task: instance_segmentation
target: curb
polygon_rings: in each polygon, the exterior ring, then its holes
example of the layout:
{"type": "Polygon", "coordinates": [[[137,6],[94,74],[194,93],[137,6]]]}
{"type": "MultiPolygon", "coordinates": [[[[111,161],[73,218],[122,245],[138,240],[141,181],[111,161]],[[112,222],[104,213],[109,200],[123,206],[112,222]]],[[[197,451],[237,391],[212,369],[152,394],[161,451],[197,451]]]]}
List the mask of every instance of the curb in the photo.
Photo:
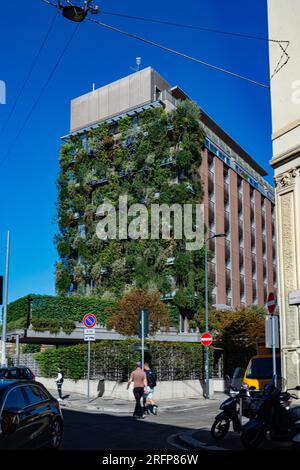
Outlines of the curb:
{"type": "MultiPolygon", "coordinates": [[[[113,407],[97,406],[91,405],[87,403],[75,405],[72,401],[66,401],[60,403],[62,409],[66,409],[81,410],[99,412],[124,413],[129,413],[133,412],[134,407],[134,403],[130,403],[119,406],[113,407]]],[[[200,409],[207,406],[206,401],[195,406],[195,404],[175,405],[159,405],[159,411],[163,412],[170,411],[182,411],[192,409],[200,409]]]]}
{"type": "Polygon", "coordinates": [[[179,440],[182,443],[194,449],[199,449],[211,451],[220,450],[224,451],[229,449],[222,447],[207,444],[207,443],[199,441],[199,440],[192,437],[200,430],[192,430],[194,431],[182,433],[177,436],[179,440]]]}

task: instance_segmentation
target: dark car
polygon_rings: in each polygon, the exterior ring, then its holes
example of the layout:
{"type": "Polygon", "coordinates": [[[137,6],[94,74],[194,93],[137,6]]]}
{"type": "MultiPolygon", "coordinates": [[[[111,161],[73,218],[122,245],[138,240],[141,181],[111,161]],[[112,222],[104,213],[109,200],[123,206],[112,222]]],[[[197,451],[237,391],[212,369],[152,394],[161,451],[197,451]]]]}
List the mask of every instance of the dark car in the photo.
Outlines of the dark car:
{"type": "Polygon", "coordinates": [[[0,367],[0,379],[4,379],[23,380],[35,380],[35,375],[28,366],[14,366],[12,367],[0,367]]]}
{"type": "Polygon", "coordinates": [[[53,397],[41,383],[22,380],[0,380],[0,449],[35,449],[45,447],[52,449],[58,449],[61,443],[63,430],[63,418],[58,401],[53,397]]]}

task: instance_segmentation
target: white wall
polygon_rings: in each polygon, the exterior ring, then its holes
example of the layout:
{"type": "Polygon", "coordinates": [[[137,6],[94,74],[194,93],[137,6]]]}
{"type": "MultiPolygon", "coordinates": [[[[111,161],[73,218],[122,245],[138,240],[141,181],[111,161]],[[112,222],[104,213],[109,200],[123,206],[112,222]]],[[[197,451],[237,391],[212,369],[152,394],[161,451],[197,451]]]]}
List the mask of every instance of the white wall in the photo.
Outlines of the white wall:
{"type": "MultiPolygon", "coordinates": [[[[273,144],[273,158],[300,144],[300,36],[299,32],[300,18],[300,2],[297,0],[268,0],[268,18],[269,38],[276,40],[288,40],[290,43],[287,52],[290,57],[288,62],[271,80],[272,120],[273,144]],[[297,94],[299,103],[294,103],[295,92],[297,88],[299,90],[297,94]]],[[[283,52],[277,43],[270,42],[269,47],[270,69],[271,76],[283,52]]]]}
{"type": "MultiPolygon", "coordinates": [[[[184,381],[170,381],[158,382],[155,391],[155,399],[160,400],[204,397],[203,396],[203,387],[199,380],[188,380],[184,381]]],[[[113,398],[126,400],[130,401],[134,400],[132,389],[132,385],[128,391],[126,382],[121,383],[114,381],[104,381],[104,398],[113,398]]],[[[63,385],[63,394],[68,393],[76,393],[86,395],[87,393],[87,380],[82,380],[74,381],[69,379],[65,379],[63,385]]],[[[213,396],[214,392],[224,392],[224,381],[219,379],[211,379],[210,395],[213,396]]],[[[49,378],[37,377],[36,380],[42,383],[47,389],[55,389],[56,385],[53,378],[49,378]]],[[[90,380],[90,393],[91,397],[98,397],[99,380],[90,380]]]]}

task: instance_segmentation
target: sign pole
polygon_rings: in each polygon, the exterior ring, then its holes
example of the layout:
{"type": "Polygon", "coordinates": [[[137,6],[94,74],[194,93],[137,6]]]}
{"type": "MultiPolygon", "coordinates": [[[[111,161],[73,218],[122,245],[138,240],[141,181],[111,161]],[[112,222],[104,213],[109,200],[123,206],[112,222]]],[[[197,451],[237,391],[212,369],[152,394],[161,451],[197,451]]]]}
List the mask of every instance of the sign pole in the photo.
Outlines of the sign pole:
{"type": "MultiPolygon", "coordinates": [[[[208,346],[204,346],[204,395],[205,399],[209,399],[209,353],[208,346]]],[[[208,278],[208,264],[207,247],[207,243],[205,243],[205,298],[205,331],[208,332],[208,278]]]]}
{"type": "Polygon", "coordinates": [[[7,315],[8,293],[9,270],[10,247],[10,233],[8,230],[7,234],[6,253],[6,263],[5,282],[4,299],[4,303],[2,321],[2,336],[1,363],[2,367],[7,365],[6,350],[6,337],[7,315]]]}
{"type": "Polygon", "coordinates": [[[142,310],[141,313],[141,319],[142,335],[142,339],[141,337],[142,343],[142,370],[144,370],[144,352],[145,346],[144,342],[145,338],[144,319],[144,310],[142,310]]]}
{"type": "Polygon", "coordinates": [[[87,379],[87,392],[88,402],[90,398],[90,357],[91,345],[91,341],[88,341],[88,362],[87,379]]]}
{"type": "Polygon", "coordinates": [[[273,292],[270,292],[268,296],[267,303],[268,311],[271,318],[272,334],[272,348],[273,370],[273,375],[274,383],[275,387],[277,387],[277,383],[276,356],[276,341],[275,322],[275,318],[274,313],[276,306],[276,301],[275,296],[273,292]]]}
{"type": "Polygon", "coordinates": [[[84,336],[83,334],[84,341],[88,341],[88,351],[87,372],[87,397],[89,402],[90,396],[90,367],[91,357],[90,359],[91,353],[91,341],[95,341],[96,340],[96,336],[94,327],[95,327],[97,323],[97,319],[95,315],[93,314],[87,314],[83,316],[82,322],[86,329],[84,331],[84,336]]]}
{"type": "Polygon", "coordinates": [[[271,315],[272,325],[272,347],[273,365],[273,375],[275,382],[274,384],[276,388],[277,386],[277,379],[276,360],[276,345],[275,326],[275,318],[274,314],[271,315]]]}

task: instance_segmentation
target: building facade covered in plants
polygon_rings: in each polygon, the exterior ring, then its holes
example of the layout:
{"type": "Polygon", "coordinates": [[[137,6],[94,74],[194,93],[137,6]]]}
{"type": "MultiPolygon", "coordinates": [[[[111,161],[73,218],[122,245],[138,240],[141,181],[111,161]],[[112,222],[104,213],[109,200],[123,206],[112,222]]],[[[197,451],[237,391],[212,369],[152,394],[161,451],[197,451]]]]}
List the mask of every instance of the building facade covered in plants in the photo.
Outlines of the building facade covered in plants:
{"type": "Polygon", "coordinates": [[[152,68],[149,67],[71,101],[71,129],[64,139],[60,154],[60,171],[58,179],[58,219],[59,231],[56,240],[59,256],[56,271],[57,292],[61,295],[95,296],[105,300],[117,299],[134,286],[147,290],[160,292],[161,298],[169,304],[174,321],[178,321],[180,330],[187,330],[189,321],[197,310],[204,305],[204,250],[186,251],[186,240],[174,236],[173,218],[170,222],[170,235],[167,239],[121,238],[102,240],[97,236],[97,224],[105,214],[99,208],[107,201],[113,204],[118,214],[119,197],[127,194],[128,205],[141,204],[148,208],[153,204],[182,205],[203,203],[207,231],[205,236],[220,232],[226,233],[226,239],[220,239],[210,245],[210,274],[213,303],[234,308],[255,303],[263,305],[265,301],[265,291],[276,288],[275,267],[273,204],[273,189],[264,179],[265,171],[215,123],[193,103],[179,87],[173,87],[152,68]]]}

